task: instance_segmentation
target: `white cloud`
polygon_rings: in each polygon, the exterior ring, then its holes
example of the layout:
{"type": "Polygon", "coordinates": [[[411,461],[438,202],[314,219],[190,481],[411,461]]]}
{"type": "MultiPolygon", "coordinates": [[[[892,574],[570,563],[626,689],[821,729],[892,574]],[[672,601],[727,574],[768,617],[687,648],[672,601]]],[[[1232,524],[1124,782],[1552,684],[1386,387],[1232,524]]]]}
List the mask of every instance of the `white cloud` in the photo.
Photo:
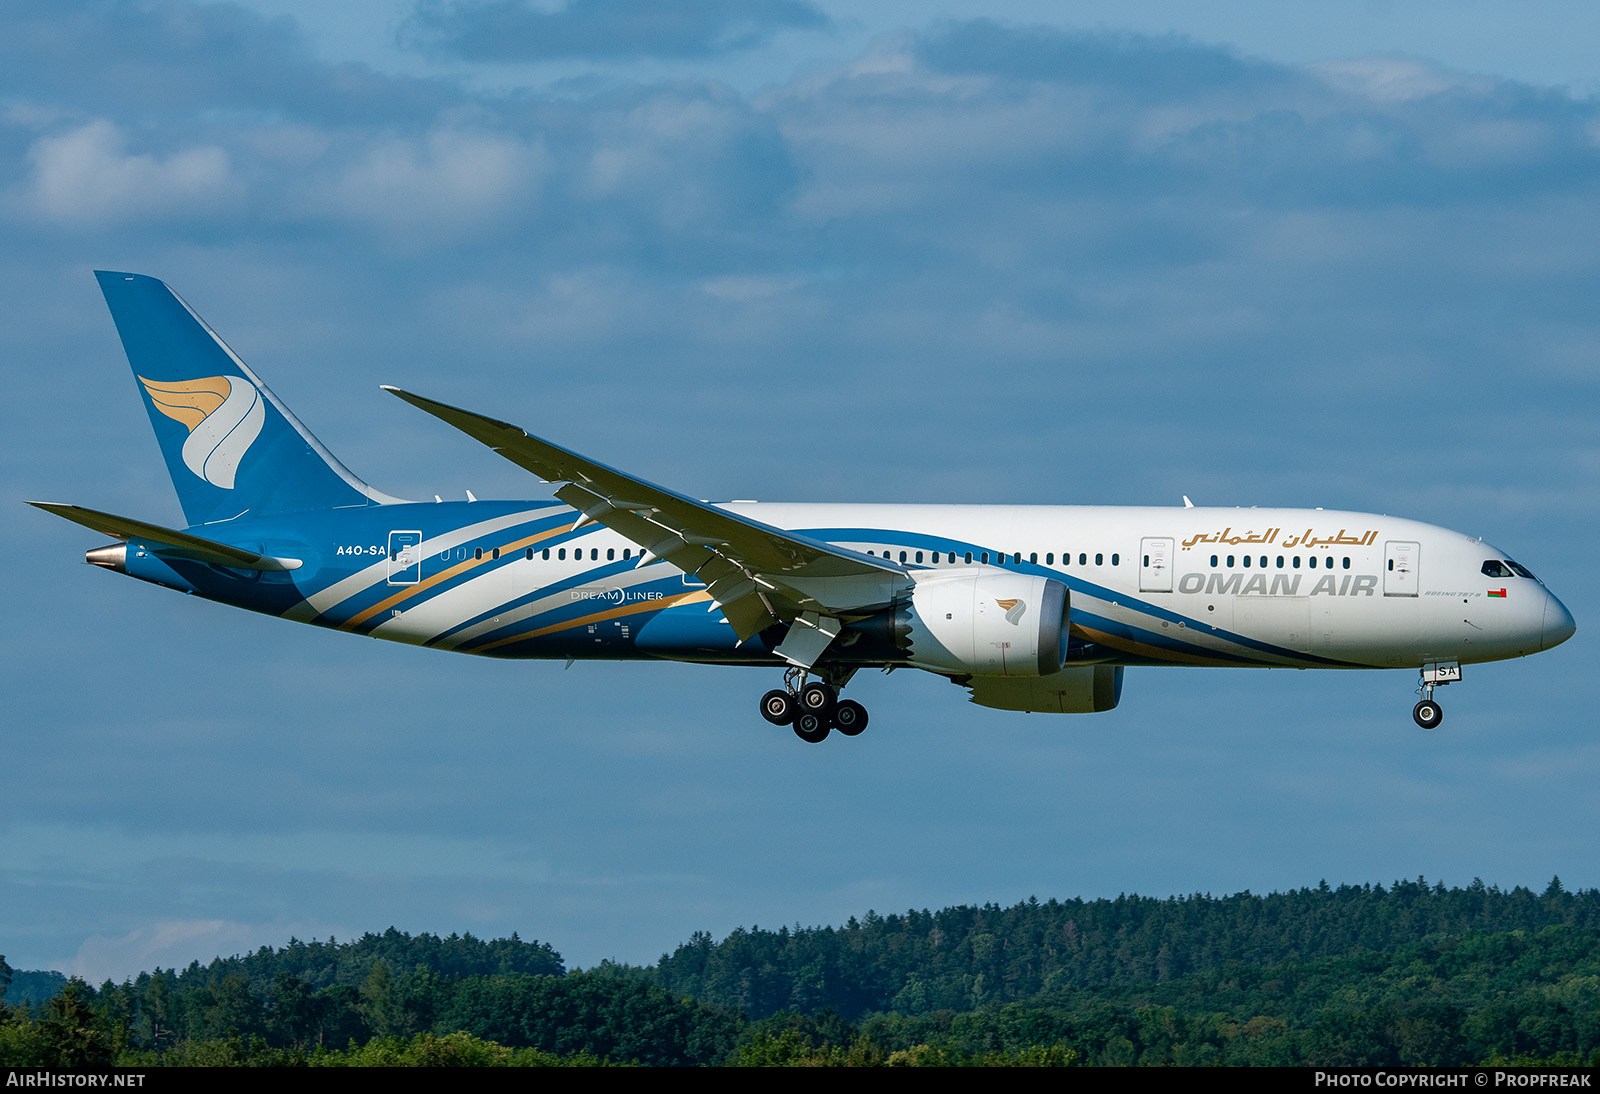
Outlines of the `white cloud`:
{"type": "Polygon", "coordinates": [[[1307,67],[1339,92],[1362,96],[1375,102],[1401,103],[1457,89],[1476,94],[1491,94],[1494,88],[1494,81],[1488,78],[1453,73],[1420,59],[1397,57],[1378,57],[1350,60],[1322,62],[1307,67]]]}
{"type": "Polygon", "coordinates": [[[549,157],[541,143],[526,143],[505,135],[439,127],[416,139],[393,137],[376,140],[355,155],[321,198],[337,213],[377,227],[399,242],[401,237],[430,240],[482,229],[507,216],[519,219],[538,201],[540,185],[549,168],[549,157]]]}
{"type": "MultiPolygon", "coordinates": [[[[96,935],[85,939],[65,972],[96,983],[108,979],[121,980],[154,968],[180,966],[206,955],[231,954],[250,947],[263,933],[260,928],[219,919],[168,920],[141,927],[118,937],[96,935]]],[[[267,938],[282,944],[281,931],[274,930],[267,938]]]]}
{"type": "Polygon", "coordinates": [[[110,121],[97,119],[65,134],[38,138],[27,153],[33,171],[29,199],[32,209],[57,223],[87,227],[215,210],[237,194],[238,188],[231,177],[229,156],[222,148],[212,145],[188,148],[163,158],[148,154],[128,154],[126,134],[110,121]]]}

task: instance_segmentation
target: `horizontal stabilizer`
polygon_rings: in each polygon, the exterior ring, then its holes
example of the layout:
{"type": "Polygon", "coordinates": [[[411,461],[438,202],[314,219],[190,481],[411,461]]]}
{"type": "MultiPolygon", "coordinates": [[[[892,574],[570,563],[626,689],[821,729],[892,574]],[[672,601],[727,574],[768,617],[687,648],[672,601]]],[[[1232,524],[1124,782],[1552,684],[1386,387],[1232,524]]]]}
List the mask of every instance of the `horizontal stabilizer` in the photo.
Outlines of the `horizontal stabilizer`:
{"type": "Polygon", "coordinates": [[[122,540],[135,539],[147,543],[159,556],[184,559],[241,569],[272,571],[294,570],[303,565],[300,559],[272,557],[160,526],[73,505],[58,503],[29,502],[34,506],[96,531],[122,540]]]}

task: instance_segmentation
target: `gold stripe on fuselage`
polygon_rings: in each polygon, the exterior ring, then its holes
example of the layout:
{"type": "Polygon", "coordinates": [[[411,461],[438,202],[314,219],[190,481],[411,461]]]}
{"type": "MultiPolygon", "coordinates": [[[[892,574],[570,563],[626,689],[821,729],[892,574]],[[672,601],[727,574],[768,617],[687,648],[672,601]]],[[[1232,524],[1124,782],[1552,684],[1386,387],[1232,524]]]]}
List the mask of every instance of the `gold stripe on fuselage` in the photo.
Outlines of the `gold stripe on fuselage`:
{"type": "MultiPolygon", "coordinates": [[[[350,631],[381,612],[392,608],[410,598],[483,564],[501,561],[486,553],[482,559],[468,559],[404,589],[373,605],[340,624],[339,630],[350,631]]],[[[573,524],[551,529],[500,547],[500,553],[505,554],[523,550],[532,545],[552,537],[572,530],[573,524]]]]}
{"type": "Polygon", "coordinates": [[[623,606],[561,622],[503,638],[465,651],[475,654],[516,642],[532,639],[580,626],[585,626],[647,611],[659,611],[670,607],[710,601],[711,595],[703,589],[691,592],[642,601],[630,606],[623,606]]]}

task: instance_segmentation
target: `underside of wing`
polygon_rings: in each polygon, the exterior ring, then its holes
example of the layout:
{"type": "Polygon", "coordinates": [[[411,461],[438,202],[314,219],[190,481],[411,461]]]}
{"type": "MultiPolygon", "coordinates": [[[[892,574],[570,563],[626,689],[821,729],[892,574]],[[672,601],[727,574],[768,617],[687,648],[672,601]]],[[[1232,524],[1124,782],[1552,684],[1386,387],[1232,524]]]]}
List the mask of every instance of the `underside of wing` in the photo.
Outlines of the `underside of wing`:
{"type": "Polygon", "coordinates": [[[904,568],[895,563],[756,521],[642,480],[531,435],[517,426],[386,386],[389,392],[454,426],[545,481],[561,484],[554,495],[590,519],[610,528],[639,545],[648,553],[700,578],[742,642],[775,624],[796,624],[777,653],[809,668],[845,622],[863,618],[889,604],[910,582],[904,568]]]}

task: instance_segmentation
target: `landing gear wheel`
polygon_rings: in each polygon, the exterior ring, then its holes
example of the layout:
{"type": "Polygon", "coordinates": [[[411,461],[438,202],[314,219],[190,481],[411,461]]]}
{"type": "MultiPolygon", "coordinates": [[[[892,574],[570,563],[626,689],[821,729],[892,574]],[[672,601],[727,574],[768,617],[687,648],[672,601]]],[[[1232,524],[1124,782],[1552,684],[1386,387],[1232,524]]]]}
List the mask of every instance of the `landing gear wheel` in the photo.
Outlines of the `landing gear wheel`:
{"type": "Polygon", "coordinates": [[[762,697],[760,705],[762,716],[772,724],[781,726],[791,724],[797,712],[796,700],[788,691],[775,689],[768,692],[762,697]]]}
{"type": "Polygon", "coordinates": [[[853,700],[846,699],[838,701],[833,712],[834,726],[839,732],[848,736],[859,735],[868,725],[868,714],[864,706],[853,700]]]}
{"type": "Polygon", "coordinates": [[[826,719],[812,712],[803,711],[794,719],[793,728],[795,734],[802,740],[808,743],[814,744],[822,742],[829,735],[830,727],[826,719]]]}
{"type": "Polygon", "coordinates": [[[833,711],[836,700],[836,694],[833,688],[819,681],[814,681],[807,684],[800,690],[798,698],[799,706],[802,711],[814,713],[825,720],[833,711]]]}
{"type": "Polygon", "coordinates": [[[1416,704],[1413,710],[1413,717],[1417,725],[1426,730],[1433,730],[1441,724],[1443,716],[1442,709],[1439,704],[1430,699],[1424,699],[1416,704]]]}

